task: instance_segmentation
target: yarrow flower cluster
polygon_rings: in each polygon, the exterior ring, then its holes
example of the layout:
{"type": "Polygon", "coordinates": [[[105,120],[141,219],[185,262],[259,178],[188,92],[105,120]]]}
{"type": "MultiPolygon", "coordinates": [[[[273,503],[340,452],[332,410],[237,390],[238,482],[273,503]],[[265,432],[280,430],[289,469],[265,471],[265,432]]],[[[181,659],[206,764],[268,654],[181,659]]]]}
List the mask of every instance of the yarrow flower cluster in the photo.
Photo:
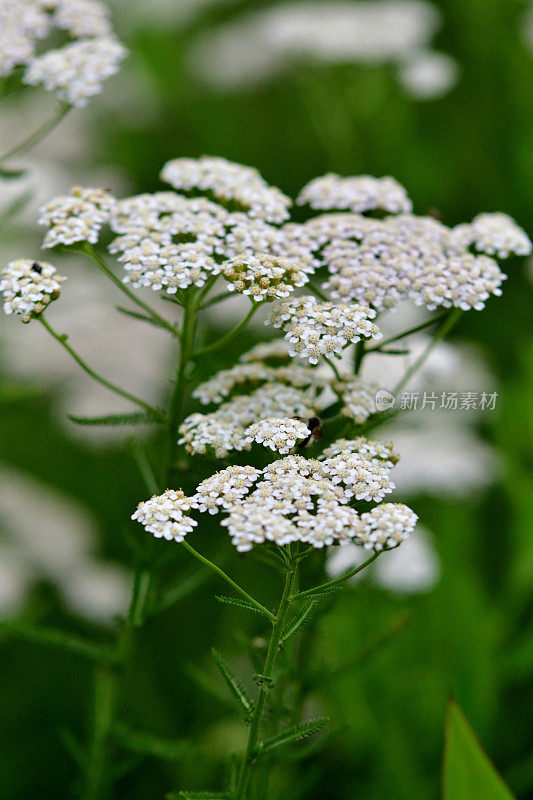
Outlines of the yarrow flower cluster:
{"type": "Polygon", "coordinates": [[[7,76],[17,67],[26,67],[22,81],[33,85],[42,84],[44,88],[55,93],[60,100],[75,106],[84,106],[92,96],[101,91],[103,81],[118,71],[119,64],[126,54],[126,50],[113,35],[107,8],[97,0],[21,0],[0,0],[0,75],[7,76]],[[74,40],[60,48],[37,54],[38,43],[55,31],[65,32],[74,40]]]}
{"type": "Polygon", "coordinates": [[[377,411],[375,400],[376,394],[381,387],[376,383],[365,380],[358,376],[346,381],[338,381],[334,382],[333,387],[342,400],[343,406],[340,413],[350,418],[357,424],[363,424],[368,418],[372,414],[377,411]]]}
{"type": "Polygon", "coordinates": [[[305,296],[274,304],[268,323],[283,330],[291,355],[297,355],[313,364],[317,364],[321,356],[340,355],[348,345],[359,341],[363,338],[382,339],[382,332],[370,321],[377,313],[369,307],[357,304],[341,306],[326,302],[319,302],[314,296],[305,296]]]}
{"type": "MultiPolygon", "coordinates": [[[[233,544],[241,553],[250,550],[255,545],[269,540],[281,546],[294,542],[303,542],[316,548],[335,543],[344,544],[353,542],[377,551],[398,546],[414,529],[417,519],[413,511],[403,504],[385,503],[361,514],[349,504],[357,501],[378,502],[395,488],[389,476],[392,461],[380,455],[391,456],[391,445],[370,442],[361,438],[348,445],[361,451],[325,456],[321,460],[307,459],[300,455],[288,455],[261,470],[251,467],[231,466],[200,482],[195,495],[184,499],[181,492],[177,496],[175,517],[181,522],[183,508],[214,514],[221,511],[229,514],[221,524],[227,527],[233,544]]],[[[133,516],[158,537],[172,518],[168,492],[158,498],[153,497],[147,510],[142,503],[133,516]]]]}
{"type": "Polygon", "coordinates": [[[405,299],[430,309],[443,308],[481,309],[491,294],[500,295],[504,276],[494,258],[531,253],[531,243],[525,233],[505,214],[482,214],[469,223],[450,228],[435,219],[410,214],[411,203],[404,188],[393,179],[365,177],[345,178],[331,174],[312,180],[301,192],[298,201],[320,210],[346,209],[316,215],[302,223],[286,221],[291,203],[278,189],[269,186],[256,170],[218,158],[172,160],[164,167],[161,175],[183,193],[168,191],[116,200],[100,189],[101,199],[95,197],[96,190],[76,188],[70,195],[54,199],[42,212],[41,222],[50,227],[44,246],[89,241],[94,244],[104,223],[117,235],[108,247],[126,269],[125,283],[173,294],[193,286],[202,287],[218,278],[225,279],[230,290],[245,294],[258,301],[279,301],[272,311],[270,323],[283,329],[292,356],[297,355],[315,365],[321,356],[339,355],[345,347],[364,338],[380,338],[380,331],[372,321],[378,312],[394,308],[405,299]],[[290,298],[296,289],[305,285],[321,267],[330,274],[321,287],[333,301],[318,302],[314,297],[290,298]],[[370,216],[374,211],[389,213],[383,219],[370,216]]]}
{"type": "MultiPolygon", "coordinates": [[[[208,414],[195,413],[186,418],[178,430],[181,435],[179,443],[184,444],[187,451],[192,454],[205,454],[208,448],[213,450],[216,458],[225,458],[231,450],[249,450],[256,434],[250,435],[249,429],[257,420],[261,421],[270,418],[314,417],[316,413],[316,403],[310,394],[282,383],[267,383],[248,395],[237,396],[219,406],[216,411],[208,414]]],[[[281,434],[280,446],[284,447],[287,438],[281,434]]],[[[304,432],[304,438],[309,434],[304,432]]]]}
{"type": "Polygon", "coordinates": [[[367,211],[378,210],[386,211],[394,214],[411,212],[412,204],[404,187],[391,177],[376,178],[366,175],[354,177],[342,178],[332,172],[309,182],[303,189],[297,199],[297,203],[301,205],[308,204],[312,209],[327,210],[336,209],[362,213],[367,211]]]}
{"type": "Polygon", "coordinates": [[[163,538],[180,542],[184,539],[186,534],[191,531],[197,525],[197,521],[183,513],[192,507],[190,498],[186,498],[182,490],[167,489],[161,496],[155,496],[144,502],[139,503],[137,509],[131,518],[138,521],[157,538],[163,538]]]}
{"type": "Polygon", "coordinates": [[[104,81],[118,72],[120,62],[125,58],[127,51],[119,41],[112,37],[103,37],[92,39],[86,39],[74,42],[58,50],[53,50],[35,59],[29,66],[24,77],[24,82],[33,85],[42,85],[47,90],[55,93],[58,98],[68,104],[79,107],[85,106],[91,97],[101,93],[104,81]]]}
{"type": "Polygon", "coordinates": [[[309,274],[314,271],[312,267],[278,256],[267,254],[259,254],[252,257],[244,255],[239,255],[224,263],[221,271],[223,276],[230,284],[229,289],[249,296],[256,301],[271,300],[288,297],[294,291],[295,287],[300,287],[309,281],[309,274]]]}
{"type": "Polygon", "coordinates": [[[10,262],[0,273],[0,291],[5,299],[3,307],[6,314],[14,313],[21,315],[22,322],[27,323],[33,318],[39,316],[45,309],[50,302],[59,297],[62,283],[66,278],[58,274],[53,266],[46,262],[21,259],[10,262]]]}
{"type": "Polygon", "coordinates": [[[256,217],[272,222],[281,222],[289,216],[288,209],[293,202],[277,188],[269,186],[256,169],[229,162],[225,158],[205,157],[198,159],[179,158],[167,163],[162,172],[162,179],[169,183],[176,189],[185,190],[198,189],[204,192],[210,192],[218,200],[223,203],[235,204],[239,210],[244,210],[252,217],[256,217]]]}
{"type": "Polygon", "coordinates": [[[306,424],[302,421],[291,418],[277,418],[267,417],[267,418],[253,424],[247,428],[244,435],[245,441],[250,443],[254,441],[279,453],[288,454],[298,441],[306,439],[311,433],[306,424]]]}
{"type": "Polygon", "coordinates": [[[87,188],[77,186],[72,188],[69,194],[55,198],[42,207],[38,223],[49,228],[43,243],[43,247],[50,248],[60,244],[69,245],[83,240],[93,244],[97,242],[100,229],[109,219],[110,213],[116,202],[112,195],[103,189],[87,188]]]}

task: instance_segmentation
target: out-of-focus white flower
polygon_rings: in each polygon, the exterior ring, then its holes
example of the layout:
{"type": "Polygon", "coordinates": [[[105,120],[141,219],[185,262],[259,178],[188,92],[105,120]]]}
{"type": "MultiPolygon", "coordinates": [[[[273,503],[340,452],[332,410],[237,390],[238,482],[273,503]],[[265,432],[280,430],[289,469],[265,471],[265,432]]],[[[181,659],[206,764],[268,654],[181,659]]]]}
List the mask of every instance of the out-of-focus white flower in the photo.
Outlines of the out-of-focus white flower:
{"type": "MultiPolygon", "coordinates": [[[[350,579],[354,583],[364,577],[384,588],[396,593],[420,593],[429,591],[438,583],[440,576],[440,559],[433,545],[431,536],[428,531],[418,524],[416,528],[402,545],[383,555],[363,572],[350,579]]],[[[336,578],[365,561],[368,555],[362,548],[352,544],[329,551],[325,568],[330,578],[336,578]]]]}
{"type": "Polygon", "coordinates": [[[54,92],[59,99],[71,105],[81,107],[85,106],[90,98],[102,91],[103,82],[118,71],[120,63],[128,53],[119,41],[109,36],[93,39],[79,40],[57,50],[52,50],[34,59],[29,66],[24,76],[24,82],[33,85],[42,84],[46,90],[54,92]]]}
{"type": "Polygon", "coordinates": [[[447,54],[429,51],[414,54],[400,67],[399,78],[404,87],[413,98],[422,100],[439,98],[445,94],[456,84],[459,72],[456,62],[447,54]]]}
{"type": "Polygon", "coordinates": [[[379,209],[393,214],[408,213],[412,210],[412,204],[405,189],[394,179],[390,177],[378,178],[364,175],[344,178],[332,173],[328,173],[309,182],[301,191],[297,199],[298,204],[302,205],[309,204],[313,209],[326,210],[336,209],[360,213],[379,209]]]}
{"type": "Polygon", "coordinates": [[[498,476],[501,466],[497,453],[472,430],[465,425],[455,424],[462,412],[452,415],[453,421],[446,422],[446,411],[429,413],[419,424],[396,426],[384,430],[383,435],[394,435],[394,440],[403,456],[394,472],[401,495],[428,494],[438,496],[470,496],[476,491],[490,486],[498,476]]]}
{"type": "MultiPolygon", "coordinates": [[[[402,67],[414,54],[427,53],[433,36],[439,24],[438,13],[433,5],[423,0],[367,0],[351,3],[340,0],[326,3],[315,1],[305,2],[285,2],[266,9],[245,13],[216,30],[198,38],[191,49],[190,58],[191,68],[213,86],[225,89],[254,85],[279,73],[293,63],[305,58],[311,63],[357,63],[366,65],[389,64],[402,67]]],[[[444,91],[443,68],[440,64],[440,79],[437,86],[436,65],[432,64],[434,89],[444,91]]],[[[414,96],[422,96],[420,76],[414,96]]],[[[426,66],[426,83],[424,97],[430,97],[426,66]]],[[[449,68],[447,78],[449,89],[453,76],[449,68]]]]}
{"type": "Polygon", "coordinates": [[[0,604],[6,612],[15,613],[20,610],[31,586],[35,581],[45,579],[56,585],[63,598],[76,613],[101,622],[110,621],[113,615],[126,611],[130,589],[128,576],[121,568],[101,562],[90,553],[91,544],[96,540],[96,530],[94,521],[86,510],[67,497],[39,483],[34,479],[1,463],[0,500],[6,537],[0,545],[2,567],[0,567],[0,604]]]}

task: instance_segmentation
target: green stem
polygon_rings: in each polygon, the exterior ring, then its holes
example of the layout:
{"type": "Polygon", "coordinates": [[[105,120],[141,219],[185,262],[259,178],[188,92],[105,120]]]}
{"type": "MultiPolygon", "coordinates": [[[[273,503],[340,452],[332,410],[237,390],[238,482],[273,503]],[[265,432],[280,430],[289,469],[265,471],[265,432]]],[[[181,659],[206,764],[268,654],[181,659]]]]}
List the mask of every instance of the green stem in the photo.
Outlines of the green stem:
{"type": "Polygon", "coordinates": [[[105,387],[148,412],[155,420],[161,421],[163,415],[157,410],[144,401],[117,386],[94,371],[78,354],[68,343],[66,335],[61,335],[56,332],[43,316],[39,316],[39,320],[45,328],[53,337],[71,356],[88,375],[105,387]]]}
{"type": "Polygon", "coordinates": [[[249,602],[253,605],[273,622],[277,619],[267,608],[260,603],[247,592],[228,575],[217,565],[201,554],[185,540],[181,543],[195,558],[215,572],[226,581],[229,585],[249,602]]]}
{"type": "Polygon", "coordinates": [[[291,601],[298,600],[308,597],[319,591],[327,590],[343,583],[363,570],[379,557],[378,556],[384,551],[375,551],[371,557],[361,564],[353,568],[338,578],[307,590],[298,593],[291,598],[291,601]]]}
{"type": "Polygon", "coordinates": [[[245,800],[247,788],[258,744],[263,713],[281,642],[281,636],[286,623],[287,616],[291,603],[291,591],[297,567],[292,566],[286,573],[283,591],[278,609],[273,625],[262,675],[265,680],[260,690],[250,728],[246,750],[243,756],[240,768],[235,800],[245,800]]]}
{"type": "Polygon", "coordinates": [[[379,351],[387,345],[398,341],[415,333],[425,329],[437,323],[448,316],[450,312],[449,311],[445,311],[428,320],[403,332],[380,342],[380,344],[368,349],[368,353],[379,351]]]}
{"type": "Polygon", "coordinates": [[[7,152],[0,156],[0,163],[17,155],[21,155],[31,150],[54,129],[71,109],[70,104],[61,103],[55,113],[24,140],[7,152]]]}
{"type": "MultiPolygon", "coordinates": [[[[150,537],[145,558],[139,561],[134,576],[131,602],[126,622],[115,644],[113,665],[116,669],[110,670],[104,663],[97,666],[95,673],[95,689],[94,714],[91,753],[87,768],[85,785],[81,800],[101,800],[105,792],[108,772],[110,736],[117,713],[117,707],[120,700],[123,677],[127,672],[133,656],[138,632],[143,626],[150,612],[150,598],[153,576],[154,539],[150,537]]],[[[168,448],[163,453],[164,464],[160,484],[156,483],[150,465],[141,457],[140,466],[152,491],[162,491],[170,484],[176,449],[177,431],[183,411],[186,385],[186,373],[194,341],[196,326],[196,295],[187,295],[179,361],[174,390],[171,397],[167,418],[168,448]]],[[[197,554],[198,558],[207,564],[207,560],[197,554]]],[[[216,570],[222,572],[215,565],[211,565],[216,570]]],[[[188,544],[184,543],[188,549],[193,550],[188,544]]]]}
{"type": "Polygon", "coordinates": [[[72,248],[72,252],[78,252],[91,258],[114,284],[134,303],[141,308],[156,322],[162,327],[169,331],[176,339],[180,334],[177,328],[160,315],[150,306],[142,300],[124,284],[122,280],[111,270],[107,264],[90,243],[84,242],[78,247],[72,248]]]}
{"type": "Polygon", "coordinates": [[[253,315],[254,315],[260,304],[258,303],[253,303],[247,314],[236,327],[221,338],[213,342],[209,345],[199,350],[192,355],[192,359],[196,359],[221,348],[228,344],[231,341],[244,329],[253,315]]]}
{"type": "Polygon", "coordinates": [[[209,307],[230,298],[235,298],[235,292],[225,291],[213,296],[213,297],[208,299],[200,305],[200,310],[204,310],[209,307]]]}
{"type": "Polygon", "coordinates": [[[392,391],[392,395],[397,395],[405,386],[426,360],[438,342],[442,340],[450,331],[463,313],[461,309],[456,309],[447,313],[443,323],[421,355],[415,361],[392,391]]]}
{"type": "Polygon", "coordinates": [[[323,292],[315,286],[313,284],[309,283],[307,286],[315,296],[324,302],[330,302],[329,300],[323,292]]]}
{"type": "Polygon", "coordinates": [[[361,338],[356,344],[354,355],[354,374],[358,376],[366,352],[365,347],[365,341],[361,338]]]}
{"type": "Polygon", "coordinates": [[[327,356],[323,355],[323,357],[324,361],[328,364],[334,373],[337,381],[342,382],[342,378],[339,372],[332,359],[328,358],[327,356]]]}
{"type": "Polygon", "coordinates": [[[197,297],[193,295],[188,295],[185,302],[183,322],[181,336],[181,342],[179,359],[174,386],[170,401],[168,415],[168,454],[166,467],[167,479],[170,479],[171,473],[174,466],[177,451],[178,429],[183,417],[186,396],[187,372],[192,355],[197,324],[197,297]]]}

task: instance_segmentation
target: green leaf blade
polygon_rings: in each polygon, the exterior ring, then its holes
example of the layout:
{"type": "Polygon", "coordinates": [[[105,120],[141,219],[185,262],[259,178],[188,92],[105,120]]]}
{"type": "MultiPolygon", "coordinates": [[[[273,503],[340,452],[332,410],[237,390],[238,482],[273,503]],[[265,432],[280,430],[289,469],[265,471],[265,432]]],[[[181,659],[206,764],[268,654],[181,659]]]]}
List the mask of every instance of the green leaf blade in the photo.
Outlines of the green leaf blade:
{"type": "Polygon", "coordinates": [[[217,601],[227,605],[235,606],[254,613],[264,617],[266,616],[261,609],[249,602],[243,599],[222,595],[217,595],[216,598],[217,601]]]}
{"type": "Polygon", "coordinates": [[[308,622],[317,603],[317,599],[313,598],[305,603],[299,611],[289,621],[283,631],[281,637],[281,641],[284,642],[308,622]]]}
{"type": "Polygon", "coordinates": [[[220,671],[230,690],[233,695],[241,705],[247,715],[254,712],[254,703],[242,683],[233,673],[229,666],[216,649],[212,647],[212,655],[220,671]]]}
{"type": "Polygon", "coordinates": [[[305,721],[291,727],[272,737],[264,742],[261,749],[262,754],[270,753],[284,747],[298,742],[317,733],[324,728],[329,721],[328,717],[323,716],[305,721]]]}
{"type": "Polygon", "coordinates": [[[445,734],[445,751],[443,769],[443,800],[516,800],[496,771],[483,749],[473,730],[457,703],[450,702],[447,714],[445,734]]]}

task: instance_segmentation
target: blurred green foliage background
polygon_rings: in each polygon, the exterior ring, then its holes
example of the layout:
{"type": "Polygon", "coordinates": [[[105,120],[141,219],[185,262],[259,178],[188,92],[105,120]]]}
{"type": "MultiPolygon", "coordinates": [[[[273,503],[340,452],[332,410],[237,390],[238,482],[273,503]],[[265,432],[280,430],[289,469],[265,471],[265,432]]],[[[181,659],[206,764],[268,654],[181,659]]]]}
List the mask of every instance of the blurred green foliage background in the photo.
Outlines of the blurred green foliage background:
{"type": "MultiPolygon", "coordinates": [[[[523,262],[508,262],[503,298],[491,300],[485,312],[465,314],[454,336],[479,343],[500,384],[497,411],[484,417],[482,436],[497,446],[503,465],[501,481],[479,496],[458,500],[420,496],[409,501],[433,535],[441,560],[442,578],[431,593],[404,597],[364,583],[343,595],[324,617],[309,663],[333,665],[362,653],[357,667],[323,689],[319,701],[343,732],[330,738],[321,753],[287,765],[292,782],[284,797],[347,800],[434,800],[438,798],[444,712],[448,697],[456,696],[498,768],[520,800],[533,797],[533,449],[533,361],[532,286],[523,262]],[[391,627],[395,632],[379,646],[372,646],[391,627]]],[[[111,165],[120,169],[132,192],[159,189],[158,172],[168,158],[214,154],[257,167],[266,179],[293,196],[307,180],[331,170],[346,174],[392,174],[407,187],[419,214],[436,207],[447,224],[468,220],[481,211],[502,210],[512,215],[531,234],[533,227],[533,53],[525,44],[520,30],[527,3],[516,0],[439,0],[443,24],[434,45],[455,58],[461,71],[457,85],[443,98],[422,103],[407,96],[387,67],[299,65],[250,91],[216,92],[197,81],[186,66],[187,47],[196,36],[257,3],[206,4],[180,24],[149,25],[151,2],[115,3],[115,28],[130,50],[128,69],[143,77],[137,106],[135,82],[128,92],[125,112],[120,91],[108,85],[104,103],[97,98],[81,117],[91,143],[90,155],[78,154],[85,175],[111,165]]],[[[166,737],[199,741],[203,749],[173,763],[141,758],[116,784],[117,798],[151,800],[176,787],[218,786],[225,757],[239,742],[238,716],[215,697],[204,695],[191,674],[190,664],[212,671],[209,650],[214,644],[248,674],[236,628],[248,635],[261,633],[261,624],[215,603],[215,581],[209,581],[184,601],[152,621],[145,632],[123,704],[125,720],[166,737]]],[[[61,418],[57,400],[65,385],[15,377],[6,366],[0,401],[0,462],[84,504],[95,518],[98,536],[91,549],[112,563],[128,565],[131,558],[122,532],[137,501],[146,494],[128,448],[118,440],[84,441],[61,418]]],[[[70,798],[78,770],[61,742],[67,728],[82,740],[90,710],[91,674],[85,663],[2,635],[0,642],[2,711],[0,718],[0,799],[70,798]]],[[[35,581],[23,613],[25,618],[95,636],[109,633],[70,611],[51,581],[35,581]]],[[[260,565],[228,552],[223,550],[229,567],[266,600],[277,596],[277,580],[260,565]]],[[[165,567],[164,581],[194,569],[186,554],[175,553],[165,567]]],[[[205,372],[227,365],[252,342],[241,340],[205,372]]],[[[5,234],[10,258],[18,257],[22,228],[5,234]]],[[[223,540],[214,528],[202,544],[206,552],[220,552],[223,540]]],[[[72,182],[77,180],[77,161],[70,158],[72,182]]]]}

